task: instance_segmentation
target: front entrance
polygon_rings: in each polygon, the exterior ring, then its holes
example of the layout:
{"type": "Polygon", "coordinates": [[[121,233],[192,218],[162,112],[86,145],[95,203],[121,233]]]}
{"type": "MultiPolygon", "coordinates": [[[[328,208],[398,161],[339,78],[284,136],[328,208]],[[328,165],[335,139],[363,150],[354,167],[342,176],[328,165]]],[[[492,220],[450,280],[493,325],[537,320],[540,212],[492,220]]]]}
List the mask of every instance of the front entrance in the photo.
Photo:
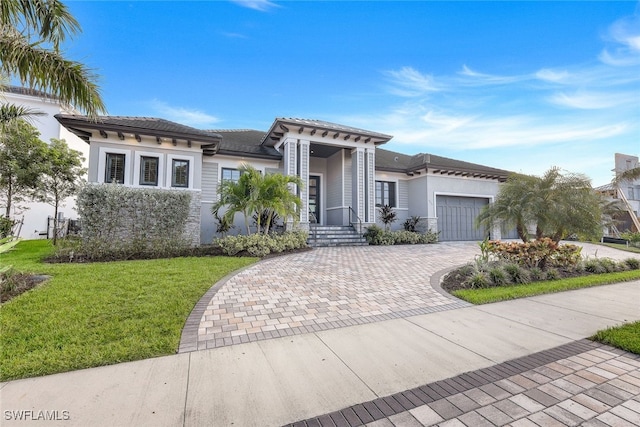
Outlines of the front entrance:
{"type": "Polygon", "coordinates": [[[309,222],[321,224],[320,209],[320,187],[320,176],[310,175],[308,184],[309,204],[309,211],[310,215],[309,222]]]}

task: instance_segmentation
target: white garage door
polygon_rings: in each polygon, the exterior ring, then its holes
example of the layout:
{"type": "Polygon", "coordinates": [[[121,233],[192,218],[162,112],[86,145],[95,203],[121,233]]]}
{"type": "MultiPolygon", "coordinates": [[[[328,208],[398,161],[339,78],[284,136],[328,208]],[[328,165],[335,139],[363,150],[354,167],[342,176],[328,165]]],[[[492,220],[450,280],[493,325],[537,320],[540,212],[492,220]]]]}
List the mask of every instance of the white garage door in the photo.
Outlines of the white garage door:
{"type": "Polygon", "coordinates": [[[440,241],[479,241],[484,239],[487,235],[483,227],[476,229],[475,224],[475,220],[483,206],[488,204],[489,200],[485,198],[481,198],[450,196],[436,196],[436,213],[438,222],[439,238],[440,241]]]}

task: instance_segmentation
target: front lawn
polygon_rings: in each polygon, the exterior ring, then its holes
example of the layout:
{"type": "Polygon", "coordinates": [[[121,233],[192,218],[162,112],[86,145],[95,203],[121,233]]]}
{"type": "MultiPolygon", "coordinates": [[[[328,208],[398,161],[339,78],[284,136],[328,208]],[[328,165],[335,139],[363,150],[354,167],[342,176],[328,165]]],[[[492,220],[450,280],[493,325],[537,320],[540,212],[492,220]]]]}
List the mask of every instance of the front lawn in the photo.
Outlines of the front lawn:
{"type": "Polygon", "coordinates": [[[624,251],[636,253],[640,253],[640,248],[630,245],[614,243],[601,243],[602,245],[617,249],[624,251]]]}
{"type": "Polygon", "coordinates": [[[483,304],[550,293],[577,289],[600,285],[640,279],[640,270],[632,270],[628,271],[598,274],[550,281],[546,281],[515,285],[487,288],[467,289],[463,289],[452,291],[452,294],[457,297],[473,304],[483,304]]]}
{"type": "Polygon", "coordinates": [[[609,328],[597,332],[591,339],[596,341],[616,347],[636,354],[640,354],[640,321],[629,323],[621,326],[609,328]]]}
{"type": "Polygon", "coordinates": [[[255,262],[256,258],[210,257],[191,257],[167,259],[79,264],[47,264],[39,261],[52,252],[50,242],[41,240],[21,242],[14,251],[0,255],[0,264],[12,264],[16,270],[49,275],[50,279],[34,289],[2,305],[0,309],[0,379],[4,381],[173,354],[177,351],[184,323],[197,301],[216,282],[231,272],[255,262]]]}

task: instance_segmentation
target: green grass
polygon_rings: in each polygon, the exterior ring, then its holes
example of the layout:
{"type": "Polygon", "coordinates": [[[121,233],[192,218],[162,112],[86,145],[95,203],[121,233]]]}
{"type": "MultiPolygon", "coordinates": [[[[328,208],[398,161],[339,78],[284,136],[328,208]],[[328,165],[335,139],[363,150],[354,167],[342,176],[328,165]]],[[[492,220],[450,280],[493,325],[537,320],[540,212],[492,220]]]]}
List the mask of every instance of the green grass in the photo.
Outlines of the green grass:
{"type": "Polygon", "coordinates": [[[0,256],[0,265],[12,264],[16,270],[50,275],[52,278],[40,286],[2,305],[0,311],[0,379],[7,380],[50,374],[176,353],[184,323],[197,301],[216,282],[231,272],[255,262],[256,258],[210,257],[193,257],[169,259],[79,264],[47,264],[40,261],[53,250],[48,240],[22,241],[13,251],[0,256]]]}
{"type": "Polygon", "coordinates": [[[632,270],[628,271],[600,274],[550,281],[536,282],[528,284],[479,289],[471,289],[459,290],[452,292],[453,295],[473,304],[483,304],[550,293],[558,292],[626,281],[640,279],[640,270],[632,270]]]}
{"type": "Polygon", "coordinates": [[[621,250],[634,253],[640,253],[640,248],[632,246],[628,246],[624,244],[608,243],[601,243],[602,245],[621,250]]]}
{"type": "Polygon", "coordinates": [[[636,354],[640,354],[640,321],[629,323],[621,326],[609,328],[597,332],[591,339],[596,341],[616,347],[636,354]]]}

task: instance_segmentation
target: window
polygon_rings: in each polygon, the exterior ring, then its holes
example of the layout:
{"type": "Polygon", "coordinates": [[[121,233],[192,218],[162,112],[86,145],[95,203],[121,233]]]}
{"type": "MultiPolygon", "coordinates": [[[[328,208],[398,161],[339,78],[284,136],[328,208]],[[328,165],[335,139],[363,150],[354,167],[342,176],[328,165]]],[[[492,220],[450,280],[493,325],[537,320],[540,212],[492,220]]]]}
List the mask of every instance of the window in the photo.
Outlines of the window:
{"type": "Polygon", "coordinates": [[[239,180],[241,173],[240,171],[236,169],[226,168],[222,168],[222,181],[231,181],[236,182],[239,180]]]}
{"type": "Polygon", "coordinates": [[[636,199],[635,194],[634,187],[628,187],[628,199],[630,200],[634,200],[636,199]]]}
{"type": "Polygon", "coordinates": [[[395,201],[396,200],[395,193],[395,182],[376,181],[376,206],[381,206],[388,205],[394,208],[396,204],[395,201]]]}
{"type": "Polygon", "coordinates": [[[172,170],[171,187],[180,187],[187,188],[189,185],[189,160],[172,159],[172,170]]]}
{"type": "Polygon", "coordinates": [[[140,177],[139,181],[140,185],[145,185],[158,186],[158,171],[159,159],[156,157],[141,156],[140,161],[140,177]]]}
{"type": "Polygon", "coordinates": [[[107,153],[106,156],[105,179],[105,183],[114,183],[123,184],[125,176],[125,154],[107,153]]]}

